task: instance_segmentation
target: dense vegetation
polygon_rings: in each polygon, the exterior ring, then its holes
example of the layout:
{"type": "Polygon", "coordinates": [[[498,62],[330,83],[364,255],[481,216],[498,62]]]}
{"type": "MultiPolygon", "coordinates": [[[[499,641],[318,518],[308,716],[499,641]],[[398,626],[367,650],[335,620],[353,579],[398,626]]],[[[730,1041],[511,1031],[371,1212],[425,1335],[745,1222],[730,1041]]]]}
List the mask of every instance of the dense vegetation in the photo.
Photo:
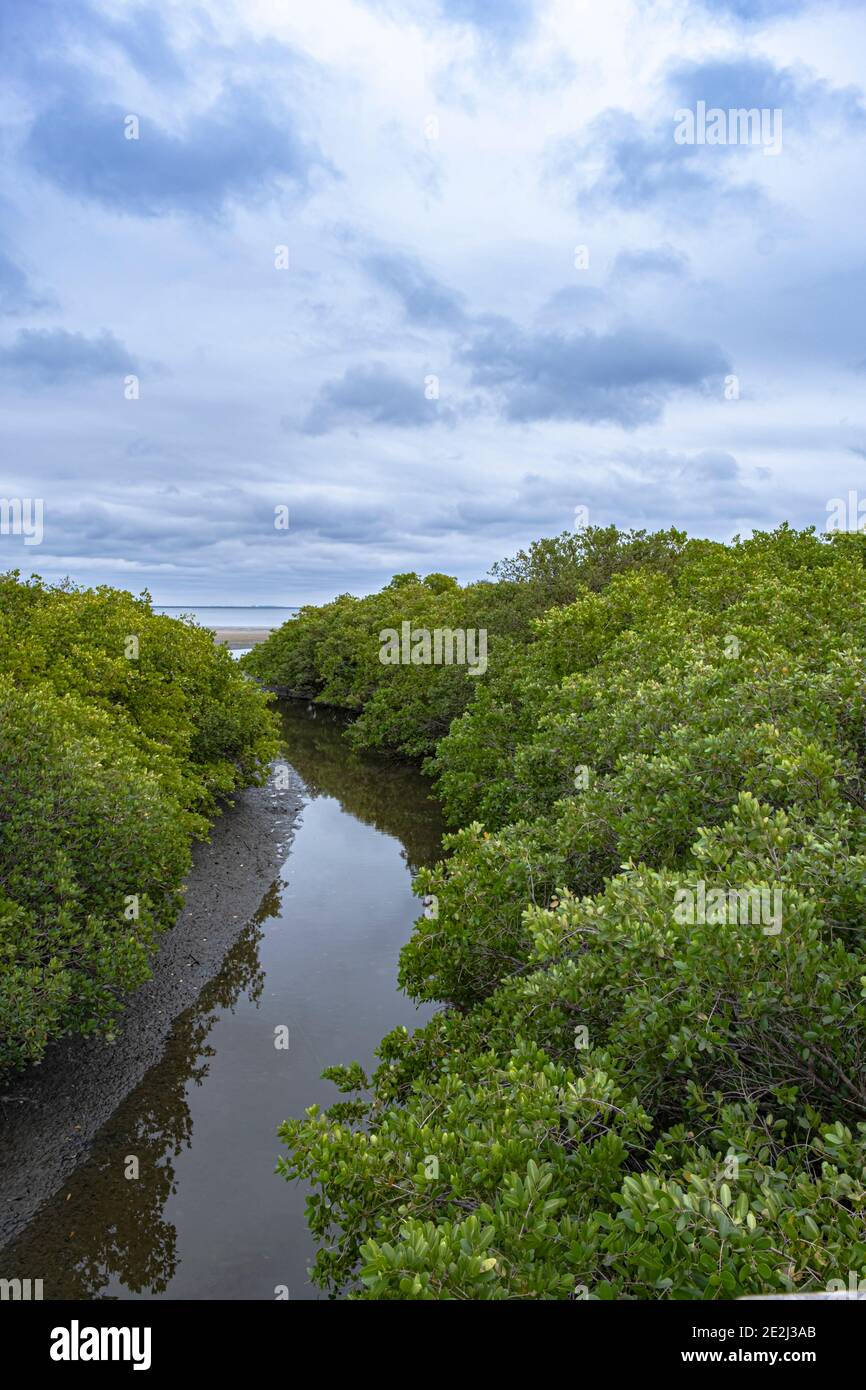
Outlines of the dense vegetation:
{"type": "Polygon", "coordinates": [[[495,571],[492,582],[461,589],[443,577],[398,576],[381,594],[306,609],[248,661],[261,677],[356,711],[354,743],[424,754],[452,826],[443,863],[418,875],[417,892],[435,895],[436,911],[421,917],[402,957],[401,982],[415,997],[446,1002],[425,1029],[388,1035],[372,1080],[355,1064],[328,1072],[349,1099],[284,1124],[283,1175],[313,1182],[307,1216],[320,1244],[315,1275],[323,1286],[361,1298],[723,1298],[747,1292],[819,1288],[866,1275],[866,976],[863,947],[866,894],[866,537],[843,534],[827,540],[785,528],[731,545],[593,531],[542,543],[495,571]],[[489,671],[473,680],[456,668],[382,666],[377,631],[406,619],[431,627],[488,624],[489,671]],[[757,912],[761,889],[781,913],[757,912]],[[705,895],[705,914],[679,910],[705,895]]]}
{"type": "Polygon", "coordinates": [[[601,589],[614,571],[627,571],[650,562],[663,571],[674,567],[686,537],[675,531],[650,537],[636,532],[623,539],[612,527],[535,543],[528,552],[493,568],[495,579],[460,588],[453,578],[435,572],[422,580],[413,572],[396,575],[383,591],[361,599],[345,593],[322,607],[308,606],[242,660],[247,671],[272,685],[348,710],[357,715],[348,738],[357,748],[387,750],[414,757],[430,754],[471,700],[477,678],[458,665],[383,665],[379,658],[381,631],[400,628],[404,620],[417,629],[484,629],[488,633],[489,665],[503,668],[513,663],[533,635],[532,622],[554,604],[570,601],[580,591],[601,589]]]}
{"type": "Polygon", "coordinates": [[[0,1069],[40,1060],[50,1039],[68,1033],[111,1032],[125,993],[143,981],[160,932],[175,920],[193,838],[204,836],[221,800],[241,785],[260,780],[278,746],[267,701],[207,631],[153,613],[148,599],[103,587],[93,590],[23,581],[14,573],[0,577],[0,1069]]]}

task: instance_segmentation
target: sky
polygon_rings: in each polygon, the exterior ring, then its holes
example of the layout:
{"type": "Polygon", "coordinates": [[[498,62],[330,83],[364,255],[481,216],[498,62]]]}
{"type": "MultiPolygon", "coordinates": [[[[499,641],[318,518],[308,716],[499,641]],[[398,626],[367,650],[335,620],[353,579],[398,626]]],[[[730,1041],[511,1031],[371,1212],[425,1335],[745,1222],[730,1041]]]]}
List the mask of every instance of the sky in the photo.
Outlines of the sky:
{"type": "Polygon", "coordinates": [[[0,568],[150,592],[157,604],[298,604],[377,589],[397,571],[444,571],[468,582],[534,539],[588,524],[683,529],[722,540],[786,522],[825,528],[832,499],[866,491],[866,236],[866,5],[823,0],[285,0],[4,0],[0,8],[0,414],[0,499],[42,504],[41,538],[9,523],[0,536],[0,568]],[[760,111],[767,125],[745,139],[728,111],[760,111]]]}

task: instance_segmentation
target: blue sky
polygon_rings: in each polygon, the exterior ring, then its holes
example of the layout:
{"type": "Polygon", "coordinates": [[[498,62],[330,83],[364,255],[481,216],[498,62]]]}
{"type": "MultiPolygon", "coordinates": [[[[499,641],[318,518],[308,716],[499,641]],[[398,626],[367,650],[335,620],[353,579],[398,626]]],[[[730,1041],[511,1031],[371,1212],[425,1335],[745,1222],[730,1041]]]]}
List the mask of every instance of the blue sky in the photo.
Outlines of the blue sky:
{"type": "Polygon", "coordinates": [[[597,524],[682,528],[722,539],[786,521],[824,527],[829,499],[866,488],[864,175],[866,164],[866,7],[767,0],[320,0],[313,6],[274,0],[75,0],[5,0],[0,12],[2,176],[0,187],[0,406],[4,419],[0,496],[45,499],[42,544],[0,534],[0,567],[151,591],[157,603],[298,603],[374,589],[398,570],[444,570],[470,580],[533,538],[570,528],[578,506],[597,524]],[[675,142],[675,111],[709,106],[781,110],[782,148],[675,142]],[[289,506],[289,530],[274,528],[275,508],[289,506]]]}

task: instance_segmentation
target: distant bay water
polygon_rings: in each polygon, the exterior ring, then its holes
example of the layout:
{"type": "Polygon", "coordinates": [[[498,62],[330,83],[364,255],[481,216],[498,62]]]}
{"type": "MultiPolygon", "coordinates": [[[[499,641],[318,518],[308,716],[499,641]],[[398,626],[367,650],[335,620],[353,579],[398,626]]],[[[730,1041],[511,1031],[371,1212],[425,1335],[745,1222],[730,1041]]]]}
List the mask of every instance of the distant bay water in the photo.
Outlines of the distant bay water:
{"type": "Polygon", "coordinates": [[[213,606],[188,604],[170,606],[154,605],[155,612],[176,618],[188,614],[193,616],[199,625],[215,629],[270,629],[280,626],[300,611],[296,606],[269,607],[265,606],[213,606]]]}

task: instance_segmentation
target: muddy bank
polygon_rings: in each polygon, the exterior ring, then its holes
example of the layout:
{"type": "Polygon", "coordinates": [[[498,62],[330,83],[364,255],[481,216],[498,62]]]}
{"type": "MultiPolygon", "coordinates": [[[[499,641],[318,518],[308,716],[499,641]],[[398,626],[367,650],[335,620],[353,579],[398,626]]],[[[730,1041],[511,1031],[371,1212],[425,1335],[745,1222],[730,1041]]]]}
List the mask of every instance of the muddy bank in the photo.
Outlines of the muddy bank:
{"type": "Polygon", "coordinates": [[[220,628],[214,629],[216,642],[227,646],[231,649],[248,648],[265,641],[274,629],[270,628],[260,628],[246,627],[244,628],[220,628]]]}
{"type": "Polygon", "coordinates": [[[303,800],[301,780],[293,775],[288,790],[277,790],[272,783],[240,792],[234,805],[213,824],[210,842],[196,846],[183,910],[174,929],[163,938],[150,980],[129,999],[115,1045],[75,1037],[51,1046],[43,1062],[0,1087],[0,1247],[12,1238],[84,1158],[97,1131],[161,1056],[174,1019],[197,999],[204,985],[218,973],[228,951],[257,910],[281,870],[303,800]]]}

